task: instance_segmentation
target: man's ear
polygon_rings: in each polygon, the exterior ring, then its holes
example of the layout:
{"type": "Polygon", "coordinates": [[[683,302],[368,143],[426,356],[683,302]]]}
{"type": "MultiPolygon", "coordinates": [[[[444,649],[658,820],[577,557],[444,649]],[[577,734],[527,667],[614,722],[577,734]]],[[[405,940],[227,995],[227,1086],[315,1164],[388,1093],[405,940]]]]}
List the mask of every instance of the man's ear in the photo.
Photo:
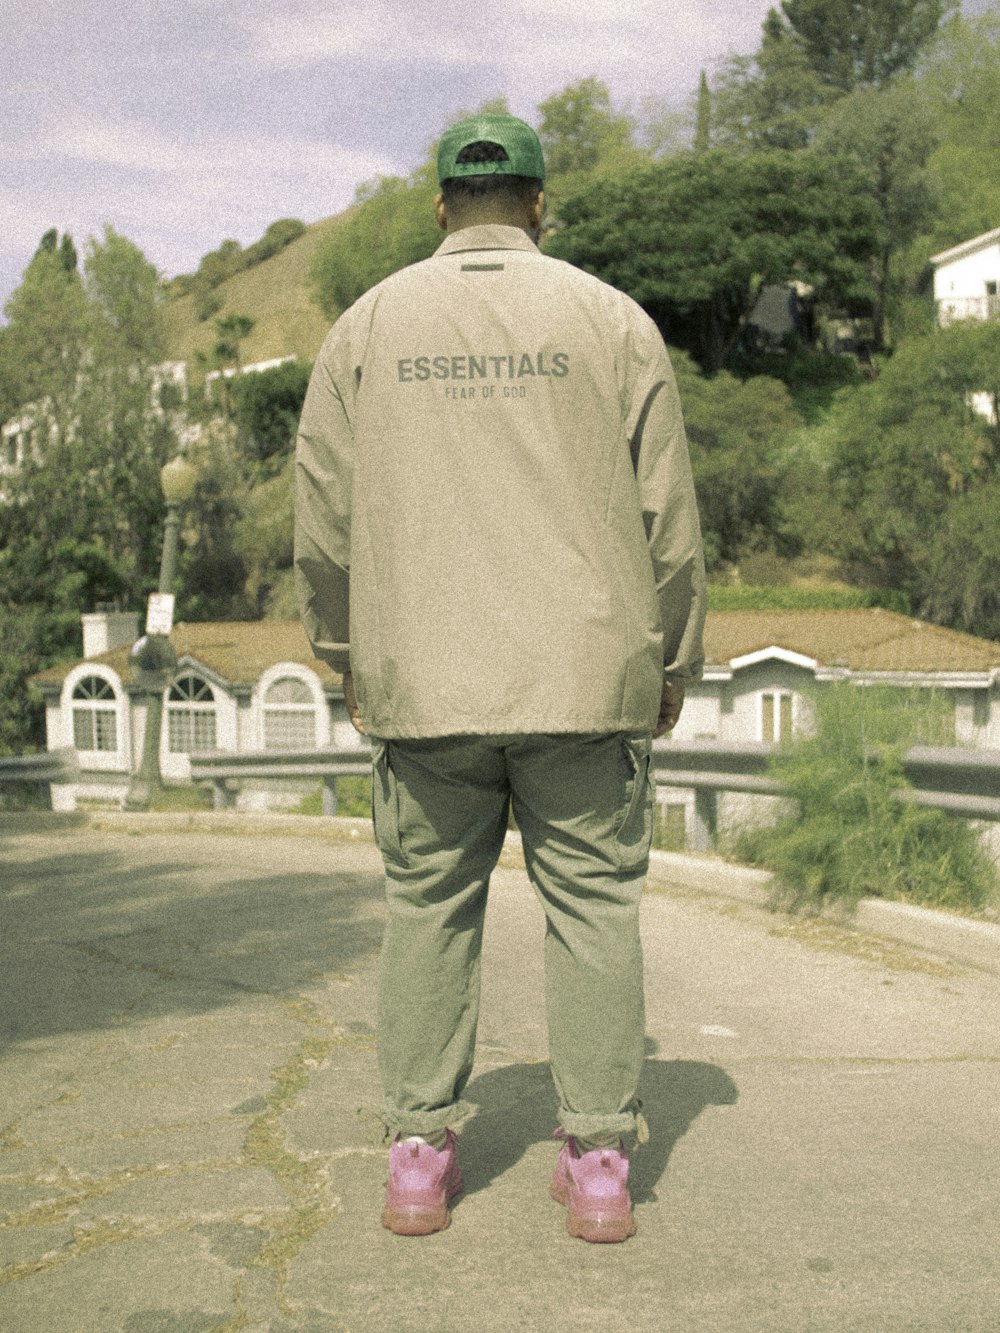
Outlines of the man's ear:
{"type": "Polygon", "coordinates": [[[539,191],[537,198],[530,204],[529,212],[530,226],[529,230],[532,237],[537,243],[540,237],[545,211],[545,198],[544,191],[539,191]]]}
{"type": "Polygon", "coordinates": [[[434,208],[435,214],[438,224],[442,230],[447,231],[448,225],[447,207],[444,199],[443,192],[438,192],[434,202],[434,208]]]}

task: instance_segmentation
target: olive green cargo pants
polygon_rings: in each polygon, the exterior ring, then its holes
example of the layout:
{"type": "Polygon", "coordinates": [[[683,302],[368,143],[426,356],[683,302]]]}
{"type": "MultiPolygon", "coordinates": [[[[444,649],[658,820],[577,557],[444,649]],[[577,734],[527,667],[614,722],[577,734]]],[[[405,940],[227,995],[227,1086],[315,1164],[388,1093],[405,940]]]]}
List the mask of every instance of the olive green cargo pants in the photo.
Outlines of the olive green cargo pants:
{"type": "Polygon", "coordinates": [[[385,1093],[384,1117],[390,1134],[427,1134],[462,1122],[472,1109],[461,1097],[472,1069],[479,1005],[481,943],[489,879],[501,852],[511,804],[522,838],[527,871],[545,911],[545,997],[551,1067],[560,1102],[559,1120],[566,1133],[584,1138],[632,1130],[638,1104],[635,1097],[644,1052],[644,1011],[639,906],[649,856],[655,795],[650,763],[650,736],[614,735],[532,735],[373,741],[373,819],[387,878],[388,919],[383,945],[379,998],[379,1062],[385,1093]]]}

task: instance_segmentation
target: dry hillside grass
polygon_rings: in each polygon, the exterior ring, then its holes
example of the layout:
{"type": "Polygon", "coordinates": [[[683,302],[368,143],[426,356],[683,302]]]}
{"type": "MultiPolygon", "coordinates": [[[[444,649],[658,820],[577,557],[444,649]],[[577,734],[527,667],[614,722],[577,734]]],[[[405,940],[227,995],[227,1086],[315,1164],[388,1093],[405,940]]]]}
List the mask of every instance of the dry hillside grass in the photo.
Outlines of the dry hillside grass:
{"type": "Polygon", "coordinates": [[[217,339],[215,321],[231,314],[246,315],[255,320],[255,328],[241,345],[241,359],[246,363],[290,355],[313,360],[331,323],[313,301],[309,273],[318,245],[331,229],[340,224],[343,214],[311,224],[306,232],[277,255],[228,279],[216,289],[223,302],[222,308],[206,321],[196,320],[192,295],[167,303],[166,312],[169,358],[193,363],[195,352],[210,353],[217,339]]]}

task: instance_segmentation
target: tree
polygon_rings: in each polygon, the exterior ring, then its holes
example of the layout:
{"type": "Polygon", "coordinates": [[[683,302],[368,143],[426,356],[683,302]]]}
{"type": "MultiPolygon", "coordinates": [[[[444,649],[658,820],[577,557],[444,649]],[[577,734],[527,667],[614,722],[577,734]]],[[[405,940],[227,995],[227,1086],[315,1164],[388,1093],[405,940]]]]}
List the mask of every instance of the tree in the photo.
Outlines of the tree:
{"type": "Polygon", "coordinates": [[[809,153],[773,152],[746,155],[713,150],[670,160],[597,184],[565,201],[559,213],[565,226],[546,243],[550,252],[584,268],[632,295],[655,318],[668,342],[688,349],[707,373],[717,372],[731,355],[762,285],[798,278],[814,286],[824,301],[859,309],[870,305],[872,293],[865,269],[877,242],[876,216],[853,163],[809,153]]]}
{"type": "Polygon", "coordinates": [[[831,442],[825,504],[836,509],[837,521],[827,528],[830,553],[853,564],[861,580],[906,592],[916,613],[960,629],[990,637],[1000,636],[1000,547],[996,539],[995,505],[1000,495],[1000,428],[996,414],[1000,399],[1000,324],[967,321],[903,343],[875,381],[842,401],[830,423],[831,442]]]}
{"type": "MultiPolygon", "coordinates": [[[[157,579],[162,513],[158,471],[175,446],[169,425],[154,399],[155,362],[162,354],[157,274],[134,245],[107,228],[102,241],[90,241],[83,276],[66,266],[62,247],[42,245],[6,307],[9,322],[2,341],[5,380],[16,387],[14,398],[32,441],[21,467],[4,480],[9,496],[0,537],[0,604],[10,641],[34,644],[33,669],[76,650],[80,612],[101,601],[137,605],[157,579]]],[[[30,716],[22,693],[17,706],[30,716]]]]}
{"type": "Polygon", "coordinates": [[[208,423],[187,453],[199,473],[194,495],[185,508],[183,538],[179,555],[180,588],[178,618],[195,621],[245,619],[255,612],[244,591],[247,571],[236,540],[236,529],[245,505],[248,488],[245,469],[237,446],[235,425],[228,418],[216,417],[208,423]]]}
{"type": "Polygon", "coordinates": [[[927,164],[934,142],[934,126],[925,104],[912,82],[899,82],[886,89],[862,88],[840,99],[827,113],[816,137],[816,150],[838,156],[851,155],[866,179],[867,193],[877,206],[880,238],[872,258],[874,343],[877,350],[884,346],[887,313],[900,302],[904,289],[897,258],[927,225],[935,204],[927,164]]]}
{"type": "Polygon", "coordinates": [[[914,279],[920,275],[928,256],[992,229],[1000,223],[1000,174],[996,170],[996,154],[1000,139],[1000,12],[994,11],[973,21],[956,19],[949,23],[934,47],[926,52],[917,70],[916,95],[924,100],[924,114],[935,127],[935,145],[927,163],[928,175],[938,204],[912,249],[910,269],[914,279]]]}
{"type": "Polygon", "coordinates": [[[772,10],[764,24],[761,47],[754,56],[734,56],[724,65],[713,94],[713,118],[716,142],[754,151],[769,149],[802,149],[808,147],[824,110],[833,95],[810,64],[803,50],[789,35],[776,11],[772,10]]]}
{"type": "Polygon", "coordinates": [[[765,549],[784,552],[788,544],[781,500],[790,457],[789,444],[802,422],[783,383],[763,376],[744,382],[723,371],[709,379],[701,375],[687,354],[674,351],[672,356],[689,443],[709,571],[726,564],[735,565],[749,552],[765,549]]]}
{"type": "Polygon", "coordinates": [[[707,151],[711,144],[712,103],[710,90],[706,71],[702,69],[700,76],[697,98],[695,128],[693,147],[696,153],[707,151]]]}
{"type": "Polygon", "coordinates": [[[232,386],[233,411],[240,453],[247,462],[251,477],[262,481],[281,470],[294,447],[295,434],[311,372],[311,362],[295,359],[266,370],[240,376],[232,386]]]}
{"type": "Polygon", "coordinates": [[[953,0],[781,0],[782,17],[772,10],[768,20],[774,32],[780,29],[791,37],[811,68],[826,86],[846,93],[863,86],[882,88],[901,72],[912,69],[920,52],[936,34],[944,17],[958,7],[953,0]]]}
{"type": "Polygon", "coordinates": [[[332,320],[371,287],[400,268],[430,256],[443,238],[434,216],[433,202],[437,192],[436,176],[429,165],[422,166],[407,179],[396,177],[381,178],[359,189],[354,208],[325,238],[318,249],[311,270],[315,298],[326,316],[332,320]]]}
{"type": "Polygon", "coordinates": [[[267,617],[298,618],[293,576],[293,526],[292,519],[294,458],[286,457],[282,468],[250,491],[235,530],[234,544],[246,571],[245,584],[246,594],[255,614],[267,617]]]}
{"type": "Polygon", "coordinates": [[[633,128],[630,119],[613,111],[608,87],[591,75],[549,97],[538,106],[540,117],[538,133],[545,158],[547,175],[554,177],[591,172],[598,166],[601,158],[633,147],[633,128]]]}
{"type": "Polygon", "coordinates": [[[4,379],[14,406],[46,399],[49,403],[49,426],[65,433],[72,418],[78,382],[88,347],[88,309],[82,281],[75,268],[67,270],[58,251],[54,232],[47,233],[24,273],[23,280],[4,308],[9,323],[2,343],[4,379]]]}
{"type": "Polygon", "coordinates": [[[215,326],[218,337],[214,350],[217,361],[220,365],[231,364],[238,372],[241,368],[240,345],[252,331],[257,321],[248,316],[234,313],[216,321],[215,326]]]}
{"type": "Polygon", "coordinates": [[[742,145],[751,149],[809,147],[826,110],[841,97],[858,89],[884,89],[903,73],[913,69],[934,38],[945,15],[957,7],[953,0],[783,0],[780,10],[771,8],[763,26],[761,45],[756,55],[735,57],[725,65],[715,91],[716,142],[742,145]]]}

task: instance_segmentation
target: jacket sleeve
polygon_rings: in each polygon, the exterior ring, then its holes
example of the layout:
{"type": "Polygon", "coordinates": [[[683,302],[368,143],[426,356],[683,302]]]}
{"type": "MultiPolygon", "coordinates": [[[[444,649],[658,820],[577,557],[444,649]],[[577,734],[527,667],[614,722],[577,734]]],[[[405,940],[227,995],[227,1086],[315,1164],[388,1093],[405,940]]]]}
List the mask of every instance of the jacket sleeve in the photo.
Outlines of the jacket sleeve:
{"type": "Polygon", "coordinates": [[[315,656],[341,673],[349,669],[349,580],[351,525],[351,492],[354,454],[353,407],[355,385],[349,371],[349,340],[343,319],[331,330],[316,361],[305,400],[297,438],[295,468],[295,495],[294,578],[301,617],[315,656]]]}
{"type": "Polygon", "coordinates": [[[706,607],[704,556],[690,458],[675,378],[663,340],[650,320],[641,331],[637,373],[629,398],[627,428],[661,614],[665,678],[673,683],[684,684],[700,679],[704,662],[703,635],[706,607]]]}

